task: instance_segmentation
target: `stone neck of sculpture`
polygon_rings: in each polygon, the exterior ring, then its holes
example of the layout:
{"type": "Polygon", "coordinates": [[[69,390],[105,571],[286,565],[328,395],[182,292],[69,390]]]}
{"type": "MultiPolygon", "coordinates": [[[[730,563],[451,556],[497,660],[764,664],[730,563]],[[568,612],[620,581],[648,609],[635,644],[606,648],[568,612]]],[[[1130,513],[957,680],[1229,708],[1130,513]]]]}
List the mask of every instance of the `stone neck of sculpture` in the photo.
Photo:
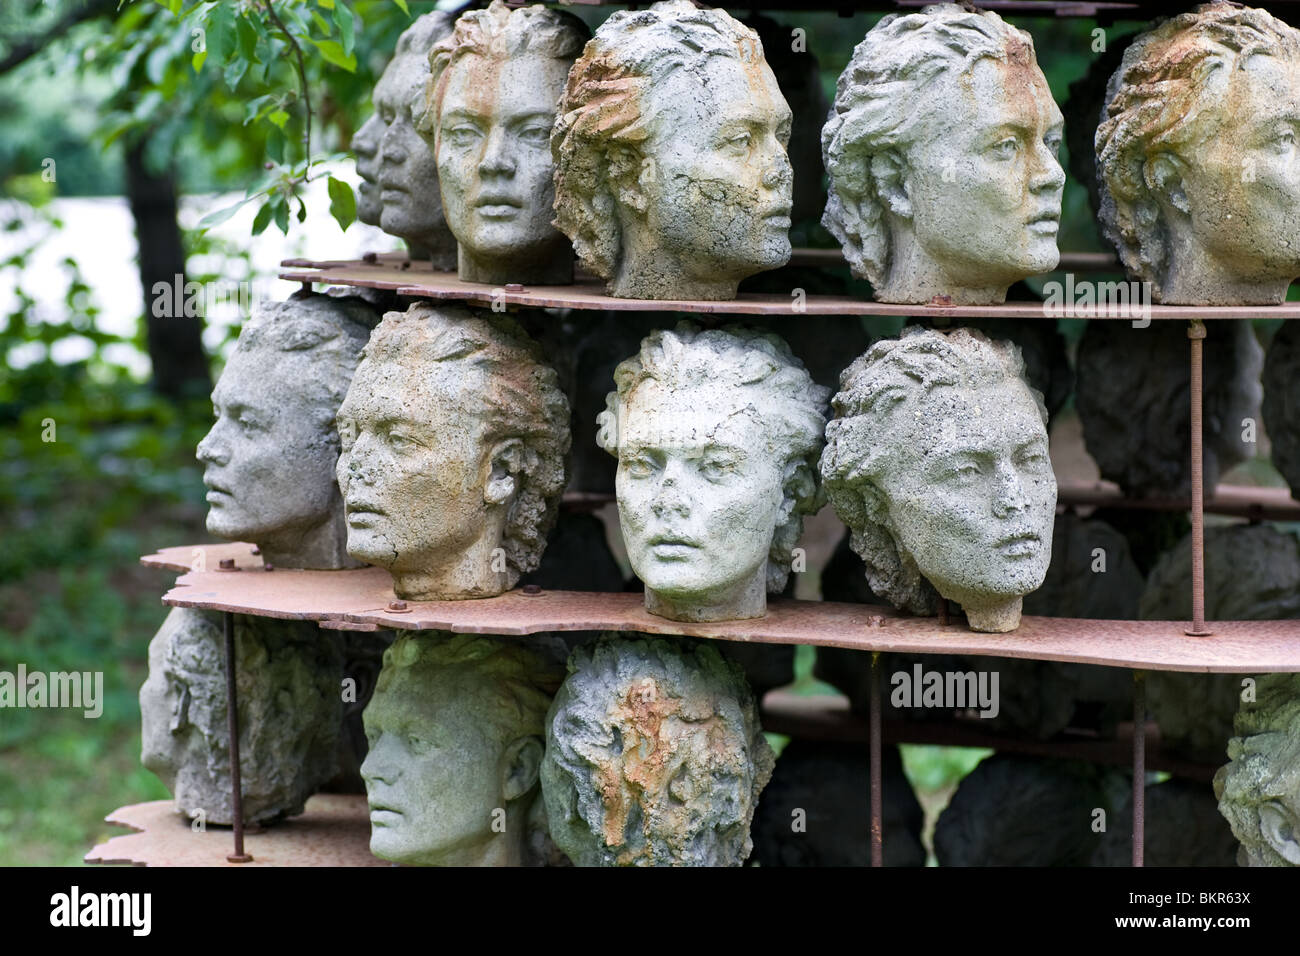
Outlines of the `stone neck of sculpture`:
{"type": "Polygon", "coordinates": [[[652,300],[675,299],[691,299],[715,301],[732,300],[736,298],[739,279],[723,276],[701,278],[694,275],[698,268],[698,262],[685,262],[682,257],[662,247],[657,236],[649,227],[645,215],[619,205],[619,214],[622,243],[621,254],[609,284],[609,294],[615,297],[652,300]]]}
{"type": "Polygon", "coordinates": [[[1269,280],[1246,280],[1204,247],[1195,235],[1185,214],[1167,215],[1169,243],[1168,257],[1157,301],[1167,304],[1192,305],[1277,305],[1285,301],[1292,277],[1269,280]]]}
{"type": "Polygon", "coordinates": [[[499,595],[513,586],[518,576],[515,570],[497,571],[494,566],[501,567],[501,561],[494,558],[493,552],[501,546],[509,503],[489,508],[485,516],[481,534],[468,548],[446,556],[442,561],[415,568],[390,568],[394,581],[394,591],[399,598],[422,601],[471,599],[499,595]]]}
{"type": "Polygon", "coordinates": [[[991,599],[987,596],[977,598],[972,596],[969,601],[958,597],[952,598],[958,601],[967,617],[968,624],[971,630],[986,633],[1006,633],[1018,628],[1022,615],[1023,595],[1001,600],[991,599]]]}
{"type": "Polygon", "coordinates": [[[766,614],[767,578],[767,561],[763,560],[755,572],[738,585],[724,592],[713,592],[707,595],[694,594],[668,595],[656,591],[647,585],[645,592],[645,607],[649,613],[671,620],[700,623],[733,620],[742,620],[762,617],[766,614]]]}
{"type": "Polygon", "coordinates": [[[414,261],[429,261],[433,269],[447,271],[457,270],[458,264],[458,254],[456,242],[447,231],[445,241],[441,236],[431,237],[438,241],[430,245],[407,238],[408,257],[414,261]]]}
{"type": "Polygon", "coordinates": [[[875,298],[880,302],[926,304],[938,296],[949,296],[954,304],[994,304],[1004,302],[1011,281],[1002,281],[992,275],[982,276],[982,285],[972,286],[954,277],[922,247],[916,237],[913,219],[889,213],[890,251],[885,281],[874,289],[875,298]]]}
{"type": "Polygon", "coordinates": [[[562,238],[531,250],[515,250],[505,256],[492,256],[477,254],[461,243],[456,247],[458,277],[464,281],[505,286],[510,283],[550,285],[564,285],[573,283],[573,254],[571,244],[562,238]]]}
{"type": "Polygon", "coordinates": [[[531,793],[505,804],[505,817],[504,832],[489,832],[482,840],[458,846],[438,855],[436,861],[429,861],[434,865],[445,867],[519,867],[529,865],[530,861],[527,850],[527,811],[538,792],[536,788],[531,793]]]}
{"type": "Polygon", "coordinates": [[[297,528],[281,532],[273,538],[256,541],[264,563],[274,567],[321,570],[349,569],[363,567],[363,563],[349,556],[346,549],[347,539],[347,523],[340,493],[335,487],[326,520],[306,529],[297,528]]]}

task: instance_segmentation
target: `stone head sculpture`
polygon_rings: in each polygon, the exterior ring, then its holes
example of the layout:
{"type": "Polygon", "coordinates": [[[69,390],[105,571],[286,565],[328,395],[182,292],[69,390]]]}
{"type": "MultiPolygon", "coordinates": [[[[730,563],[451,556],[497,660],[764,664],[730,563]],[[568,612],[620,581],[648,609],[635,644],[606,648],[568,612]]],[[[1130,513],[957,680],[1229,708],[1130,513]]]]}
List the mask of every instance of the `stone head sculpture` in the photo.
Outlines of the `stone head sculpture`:
{"type": "MultiPolygon", "coordinates": [[[[323,639],[315,624],[236,615],[235,622],[243,811],[247,823],[267,823],[302,811],[306,799],[335,775],[343,707],[341,689],[343,662],[337,643],[323,639]]],[[[142,763],[162,780],[174,796],[177,810],[192,817],[202,814],[207,823],[233,823],[223,637],[220,613],[175,607],[149,645],[149,675],[139,693],[142,722],[142,763]]]]}
{"type": "Polygon", "coordinates": [[[555,223],[571,238],[583,263],[608,281],[611,295],[645,299],[734,299],[741,278],[786,264],[791,253],[789,238],[793,175],[786,150],[792,115],[764,58],[758,35],[719,9],[700,9],[685,0],[667,0],[645,10],[616,12],[598,29],[570,74],[551,140],[555,161],[555,223]]]}
{"type": "Polygon", "coordinates": [[[1274,674],[1261,677],[1256,686],[1256,701],[1241,704],[1235,723],[1236,736],[1228,742],[1229,763],[1216,771],[1214,789],[1221,811],[1241,845],[1238,855],[1238,865],[1261,866],[1300,866],[1300,674],[1274,674]]]}
{"type": "Polygon", "coordinates": [[[370,750],[360,770],[366,783],[371,822],[371,852],[384,859],[417,865],[526,865],[534,862],[529,851],[532,808],[538,797],[546,710],[563,676],[562,658],[536,648],[530,639],[503,639],[478,635],[407,633],[388,649],[375,693],[363,716],[370,750]]]}
{"type": "Polygon", "coordinates": [[[444,600],[493,596],[513,587],[520,574],[538,567],[565,483],[565,462],[570,443],[568,403],[536,346],[512,320],[490,313],[418,303],[403,313],[389,312],[372,335],[337,419],[342,446],[337,472],[347,514],[347,549],[354,557],[389,569],[398,596],[419,600],[444,600]]]}
{"type": "Polygon", "coordinates": [[[216,422],[197,447],[196,456],[203,465],[208,504],[207,530],[220,538],[257,543],[266,562],[278,567],[329,569],[358,566],[347,554],[342,502],[334,475],[339,446],[333,419],[345,395],[376,316],[370,307],[359,301],[312,295],[257,307],[245,325],[212,394],[216,422]]]}
{"type": "Polygon", "coordinates": [[[567,677],[547,715],[547,746],[540,776],[553,840],[578,866],[739,866],[752,849],[749,830],[759,795],[772,774],[775,758],[760,729],[756,703],[738,667],[727,662],[711,647],[682,640],[611,638],[573,652],[567,677]]]}
{"type": "Polygon", "coordinates": [[[418,17],[399,39],[395,54],[379,79],[372,96],[374,112],[355,134],[350,145],[356,156],[357,175],[362,179],[357,202],[357,218],[407,242],[413,258],[430,259],[435,268],[452,269],[456,262],[455,241],[444,218],[434,155],[425,140],[416,132],[411,105],[429,77],[428,54],[431,47],[451,32],[453,19],[445,12],[432,12],[418,17]]]}
{"type": "Polygon", "coordinates": [[[572,247],[552,223],[553,184],[549,137],[568,71],[590,34],[584,23],[570,14],[537,5],[515,9],[495,0],[485,9],[467,11],[456,21],[454,31],[430,50],[428,79],[413,105],[419,129],[435,153],[444,213],[458,242],[459,278],[475,282],[564,284],[572,281],[572,247]]]}
{"type": "Polygon", "coordinates": [[[1151,283],[1155,301],[1190,305],[1273,304],[1281,302],[1300,268],[1300,32],[1261,10],[1225,3],[1207,4],[1167,21],[1134,41],[1110,82],[1096,142],[1102,226],[1131,275],[1151,283]]]}
{"type": "Polygon", "coordinates": [[[1023,278],[1054,269],[1060,261],[1057,240],[1065,175],[1056,157],[1063,135],[1063,119],[1036,60],[1032,37],[988,11],[976,11],[954,4],[938,4],[910,14],[886,16],[864,37],[838,81],[834,108],[822,132],[822,148],[831,189],[822,223],[839,241],[855,276],[870,280],[878,301],[921,304],[943,294],[960,303],[984,304],[1004,302],[1008,286],[1023,278]]]}
{"type": "Polygon", "coordinates": [[[784,589],[804,514],[814,513],[821,504],[816,472],[829,390],[817,385],[779,337],[746,329],[702,330],[683,322],[676,331],[657,331],[643,340],[638,354],[620,364],[615,371],[616,390],[607,396],[607,409],[598,416],[598,443],[618,459],[616,490],[622,533],[632,568],[646,585],[646,607],[651,613],[677,620],[702,621],[753,618],[765,613],[767,592],[784,589]]]}
{"type": "Polygon", "coordinates": [[[907,329],[900,339],[879,342],[842,373],[841,390],[832,401],[836,416],[828,425],[821,470],[829,500],[850,530],[852,549],[864,560],[871,589],[897,606],[918,614],[935,614],[939,596],[960,602],[974,631],[1012,631],[1019,623],[1023,596],[1043,583],[1051,553],[1057,487],[1048,453],[1047,416],[1039,394],[1026,383],[1018,350],[1011,343],[991,341],[978,332],[907,329]]]}

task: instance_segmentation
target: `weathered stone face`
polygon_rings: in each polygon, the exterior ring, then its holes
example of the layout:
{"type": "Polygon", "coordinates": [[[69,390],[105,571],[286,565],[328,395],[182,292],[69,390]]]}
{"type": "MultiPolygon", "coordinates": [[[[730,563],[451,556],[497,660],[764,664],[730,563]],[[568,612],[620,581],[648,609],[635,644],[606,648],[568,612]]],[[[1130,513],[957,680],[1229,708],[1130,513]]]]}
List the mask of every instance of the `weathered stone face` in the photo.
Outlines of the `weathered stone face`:
{"type": "Polygon", "coordinates": [[[901,340],[877,345],[845,372],[834,404],[839,416],[828,427],[822,471],[835,508],[854,534],[854,549],[866,560],[871,588],[896,603],[923,614],[931,605],[922,577],[942,596],[961,603],[974,630],[1005,631],[1018,627],[1022,596],[1042,584],[1050,559],[1056,492],[1042,404],[1023,379],[1023,364],[1011,343],[992,344],[980,334],[959,330],[948,335],[932,331],[906,332],[901,340]]]}
{"type": "Polygon", "coordinates": [[[1241,845],[1238,855],[1238,865],[1261,866],[1300,866],[1300,674],[1273,674],[1260,677],[1254,701],[1242,703],[1235,720],[1236,734],[1228,744],[1229,763],[1219,769],[1214,778],[1214,789],[1221,811],[1241,845]]]}
{"type": "Polygon", "coordinates": [[[607,279],[611,295],[633,298],[733,299],[740,279],[788,262],[793,177],[787,153],[792,117],[755,34],[721,10],[699,10],[683,0],[670,0],[642,12],[613,14],[598,31],[571,72],[552,141],[557,161],[556,223],[572,238],[587,265],[607,279]]]}
{"type": "Polygon", "coordinates": [[[559,661],[549,661],[522,642],[466,635],[422,634],[401,637],[385,656],[385,670],[364,718],[370,749],[361,771],[366,783],[372,828],[371,849],[376,856],[396,862],[420,865],[526,865],[529,860],[529,811],[538,794],[538,768],[542,755],[543,716],[560,676],[559,661]]]}
{"type": "Polygon", "coordinates": [[[541,772],[552,836],[559,847],[579,866],[739,865],[750,852],[749,827],[760,792],[772,774],[773,756],[758,726],[756,705],[739,669],[723,660],[712,648],[676,641],[612,639],[574,652],[568,676],[547,717],[547,749],[541,772]]]}
{"type": "Polygon", "coordinates": [[[722,330],[701,333],[685,325],[674,332],[659,332],[646,339],[639,354],[616,371],[619,390],[608,397],[609,410],[602,414],[600,443],[619,458],[616,486],[621,528],[632,569],[646,584],[647,610],[671,619],[700,621],[751,618],[765,614],[767,590],[783,587],[792,548],[801,513],[813,511],[818,503],[813,465],[820,446],[825,395],[779,339],[757,333],[722,330]],[[776,555],[781,562],[769,570],[769,558],[776,555]]]}
{"type": "Polygon", "coordinates": [[[977,13],[944,3],[907,16],[885,18],[866,36],[840,80],[835,109],[823,131],[823,148],[833,196],[822,222],[840,239],[856,276],[870,279],[879,301],[923,303],[943,294],[962,304],[1004,302],[1008,286],[1023,278],[1054,269],[1060,259],[1056,243],[1065,176],[1056,156],[1063,136],[1063,118],[1035,58],[1031,40],[990,13],[977,13]]]}
{"type": "Polygon", "coordinates": [[[1190,305],[1275,304],[1284,300],[1289,283],[1300,273],[1300,157],[1296,142],[1300,108],[1300,32],[1261,10],[1209,3],[1163,24],[1135,40],[1110,83],[1103,119],[1096,136],[1103,226],[1130,272],[1152,283],[1155,301],[1190,305]]]}
{"type": "MultiPolygon", "coordinates": [[[[235,627],[244,819],[250,823],[267,823],[302,811],[306,799],[337,772],[337,751],[343,708],[340,689],[343,672],[342,657],[335,642],[322,639],[315,625],[236,615],[235,627]]],[[[159,777],[174,796],[177,811],[193,817],[201,814],[207,823],[228,825],[233,822],[225,681],[224,641],[220,613],[175,607],[149,645],[149,674],[139,693],[142,723],[142,763],[159,777]]]]}
{"type": "Polygon", "coordinates": [[[553,281],[566,281],[571,274],[572,251],[566,238],[551,225],[553,190],[549,134],[570,62],[542,56],[518,56],[503,60],[468,54],[449,68],[440,114],[437,157],[449,222],[459,242],[461,278],[482,282],[535,281],[523,278],[527,262],[545,263],[557,272],[553,281]]]}
{"type": "Polygon", "coordinates": [[[374,112],[354,135],[351,146],[356,156],[357,174],[362,180],[357,203],[357,218],[407,242],[414,257],[430,259],[435,268],[447,269],[455,266],[455,242],[444,219],[434,156],[429,146],[415,130],[411,108],[429,75],[428,52],[433,43],[451,31],[452,21],[448,14],[434,12],[421,17],[401,35],[395,55],[379,79],[372,96],[374,112]]]}
{"type": "Polygon", "coordinates": [[[397,595],[422,601],[492,596],[512,587],[521,572],[537,567],[563,486],[568,439],[568,404],[556,386],[554,372],[540,363],[536,347],[513,323],[462,310],[415,305],[406,313],[389,313],[379,327],[337,417],[342,446],[336,470],[346,509],[349,554],[390,570],[397,595]]]}
{"type": "Polygon", "coordinates": [[[339,446],[332,421],[364,345],[375,313],[361,303],[316,296],[260,307],[245,328],[212,394],[216,423],[197,447],[196,456],[203,465],[208,504],[207,529],[222,538],[255,542],[272,566],[327,569],[357,566],[346,556],[342,503],[333,475],[339,446]]]}

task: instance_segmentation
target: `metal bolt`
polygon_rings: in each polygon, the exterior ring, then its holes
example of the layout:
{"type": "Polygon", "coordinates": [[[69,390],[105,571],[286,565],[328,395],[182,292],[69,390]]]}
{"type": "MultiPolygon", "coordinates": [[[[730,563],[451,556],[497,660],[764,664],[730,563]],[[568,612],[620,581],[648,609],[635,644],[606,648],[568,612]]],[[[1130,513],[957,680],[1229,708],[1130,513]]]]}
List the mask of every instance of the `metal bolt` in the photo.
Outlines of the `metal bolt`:
{"type": "Polygon", "coordinates": [[[534,584],[527,584],[522,587],[522,593],[527,596],[534,596],[538,595],[542,592],[542,588],[538,585],[534,584]]]}
{"type": "Polygon", "coordinates": [[[368,252],[363,255],[363,261],[368,264],[373,264],[377,262],[377,254],[373,252],[368,252]]]}
{"type": "Polygon", "coordinates": [[[269,572],[275,570],[272,564],[268,562],[264,564],[264,570],[269,572]]]}
{"type": "Polygon", "coordinates": [[[234,559],[230,558],[226,558],[219,561],[219,570],[230,571],[237,570],[234,559]]]}
{"type": "Polygon", "coordinates": [[[953,305],[952,296],[944,294],[945,295],[935,295],[931,300],[929,304],[930,306],[939,307],[949,307],[953,305]]]}
{"type": "Polygon", "coordinates": [[[255,546],[250,551],[251,554],[258,557],[261,553],[260,548],[255,546]]]}
{"type": "Polygon", "coordinates": [[[409,612],[409,608],[406,602],[401,600],[396,600],[388,603],[387,610],[393,613],[404,613],[409,612]]]}
{"type": "Polygon", "coordinates": [[[524,292],[524,285],[517,283],[507,283],[504,287],[505,291],[510,292],[524,292]]]}

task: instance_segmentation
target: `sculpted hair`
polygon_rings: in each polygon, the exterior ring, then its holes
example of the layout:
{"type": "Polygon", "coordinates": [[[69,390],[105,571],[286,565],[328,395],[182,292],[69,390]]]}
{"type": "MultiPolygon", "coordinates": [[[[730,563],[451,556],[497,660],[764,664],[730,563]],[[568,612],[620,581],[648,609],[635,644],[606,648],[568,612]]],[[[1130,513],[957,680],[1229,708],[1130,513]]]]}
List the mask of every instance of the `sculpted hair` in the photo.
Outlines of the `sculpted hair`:
{"type": "Polygon", "coordinates": [[[751,851],[749,826],[762,789],[771,777],[775,759],[761,731],[756,702],[742,671],[712,647],[681,639],[628,639],[609,634],[594,645],[577,649],[570,658],[567,677],[547,715],[547,746],[542,771],[544,793],[555,843],[580,865],[667,865],[687,858],[709,865],[738,865],[751,851]],[[679,774],[698,786],[689,797],[674,789],[679,774]],[[683,762],[671,783],[662,770],[675,757],[683,762]],[[704,724],[705,740],[689,732],[692,724],[704,724]]]}
{"type": "MultiPolygon", "coordinates": [[[[264,819],[267,794],[258,791],[260,782],[274,789],[280,787],[286,773],[297,775],[301,782],[296,803],[286,814],[300,813],[305,800],[336,772],[337,749],[343,711],[339,688],[343,673],[342,655],[335,641],[321,640],[316,633],[294,634],[294,623],[241,615],[235,617],[236,648],[240,664],[237,680],[241,733],[241,762],[245,804],[251,818],[264,819]]],[[[178,686],[180,712],[173,727],[192,725],[204,741],[205,775],[212,780],[229,780],[230,766],[222,631],[216,614],[193,612],[160,631],[156,638],[166,641],[162,663],[169,681],[178,686]]]]}
{"type": "Polygon", "coordinates": [[[1297,860],[1286,860],[1273,847],[1261,828],[1260,807],[1275,801],[1289,806],[1293,814],[1300,811],[1300,676],[1293,674],[1271,674],[1258,677],[1255,702],[1242,702],[1235,718],[1235,735],[1228,744],[1229,763],[1219,769],[1214,777],[1214,788],[1220,811],[1241,843],[1257,850],[1269,865],[1297,865],[1297,860]]]}
{"type": "Polygon", "coordinates": [[[822,131],[822,152],[829,175],[828,203],[821,222],[841,244],[854,274],[879,287],[887,275],[889,248],[885,192],[899,185],[906,172],[907,152],[936,109],[944,107],[935,101],[932,84],[945,71],[964,76],[983,58],[1032,65],[1036,62],[1031,35],[1015,28],[990,11],[973,11],[954,4],[939,4],[908,15],[891,14],[881,19],[857,46],[848,65],[838,79],[834,107],[822,131]]]}
{"type": "Polygon", "coordinates": [[[458,17],[451,33],[432,46],[428,54],[430,74],[422,94],[417,95],[412,111],[417,130],[436,144],[443,96],[452,67],[465,56],[474,55],[497,60],[527,55],[574,61],[591,35],[584,22],[572,14],[537,4],[513,9],[500,0],[494,0],[486,9],[470,10],[458,17]]]}
{"type": "Polygon", "coordinates": [[[619,451],[619,429],[627,404],[642,383],[652,380],[673,388],[723,380],[731,385],[738,400],[744,395],[769,429],[780,454],[784,501],[768,554],[767,589],[778,593],[785,587],[792,561],[792,551],[799,538],[804,514],[813,514],[825,503],[817,478],[830,389],[815,384],[806,369],[781,338],[769,333],[743,328],[704,330],[684,321],[673,331],[656,331],[642,341],[639,353],[617,365],[614,375],[617,390],[607,394],[605,411],[597,415],[598,444],[617,458],[619,451]]]}
{"type": "Polygon", "coordinates": [[[570,72],[551,138],[554,169],[556,227],[572,240],[577,255],[602,278],[612,279],[623,245],[615,206],[625,184],[634,182],[642,171],[640,151],[652,134],[653,113],[647,112],[651,91],[678,69],[701,73],[710,57],[732,57],[748,63],[763,62],[763,49],[757,34],[722,10],[697,8],[687,0],[667,0],[642,11],[616,11],[599,27],[570,72]]]}
{"type": "Polygon", "coordinates": [[[482,442],[488,448],[500,441],[517,437],[524,447],[510,468],[520,486],[507,516],[502,545],[508,565],[522,573],[537,568],[566,483],[567,457],[570,448],[569,403],[558,385],[556,371],[544,362],[540,349],[512,319],[488,312],[418,302],[404,313],[388,312],[373,334],[361,357],[377,361],[406,362],[416,355],[431,365],[456,363],[465,413],[476,415],[483,423],[482,442]]]}
{"type": "Polygon", "coordinates": [[[332,298],[324,295],[313,294],[280,302],[257,305],[242,328],[236,344],[236,351],[266,349],[287,354],[285,360],[298,363],[293,378],[316,396],[324,423],[337,452],[337,436],[332,428],[333,419],[347,392],[369,335],[377,320],[376,312],[360,300],[332,298]]]}
{"type": "Polygon", "coordinates": [[[998,385],[1009,379],[1019,382],[1033,398],[1045,425],[1049,419],[1040,393],[1023,381],[1024,365],[1018,348],[1009,341],[992,341],[976,330],[960,328],[947,333],[910,327],[897,339],[878,342],[841,374],[841,390],[831,401],[836,416],[827,426],[821,470],[827,496],[840,519],[851,529],[850,547],[864,560],[870,589],[898,607],[922,615],[936,613],[939,594],[922,575],[911,556],[900,550],[891,528],[879,483],[884,473],[894,465],[893,449],[903,440],[918,405],[933,390],[947,386],[969,388],[998,385]]]}
{"type": "Polygon", "coordinates": [[[552,699],[564,678],[563,658],[552,653],[549,645],[539,650],[536,635],[526,639],[507,639],[468,634],[403,634],[385,652],[375,695],[391,692],[395,682],[409,679],[429,686],[435,681],[453,680],[457,685],[473,680],[488,691],[489,708],[476,716],[486,723],[494,739],[503,747],[520,737],[545,735],[545,716],[552,699]]]}
{"type": "Polygon", "coordinates": [[[1168,264],[1169,247],[1159,205],[1160,185],[1148,163],[1162,153],[1187,164],[1196,163],[1196,147],[1220,135],[1222,125],[1237,118],[1226,115],[1207,121],[1224,89],[1254,55],[1285,57],[1300,62],[1300,32],[1261,10],[1224,2],[1207,4],[1169,20],[1137,38],[1126,51],[1120,68],[1111,78],[1095,142],[1102,228],[1130,273],[1152,284],[1156,302],[1162,297],[1160,281],[1168,264]]]}

